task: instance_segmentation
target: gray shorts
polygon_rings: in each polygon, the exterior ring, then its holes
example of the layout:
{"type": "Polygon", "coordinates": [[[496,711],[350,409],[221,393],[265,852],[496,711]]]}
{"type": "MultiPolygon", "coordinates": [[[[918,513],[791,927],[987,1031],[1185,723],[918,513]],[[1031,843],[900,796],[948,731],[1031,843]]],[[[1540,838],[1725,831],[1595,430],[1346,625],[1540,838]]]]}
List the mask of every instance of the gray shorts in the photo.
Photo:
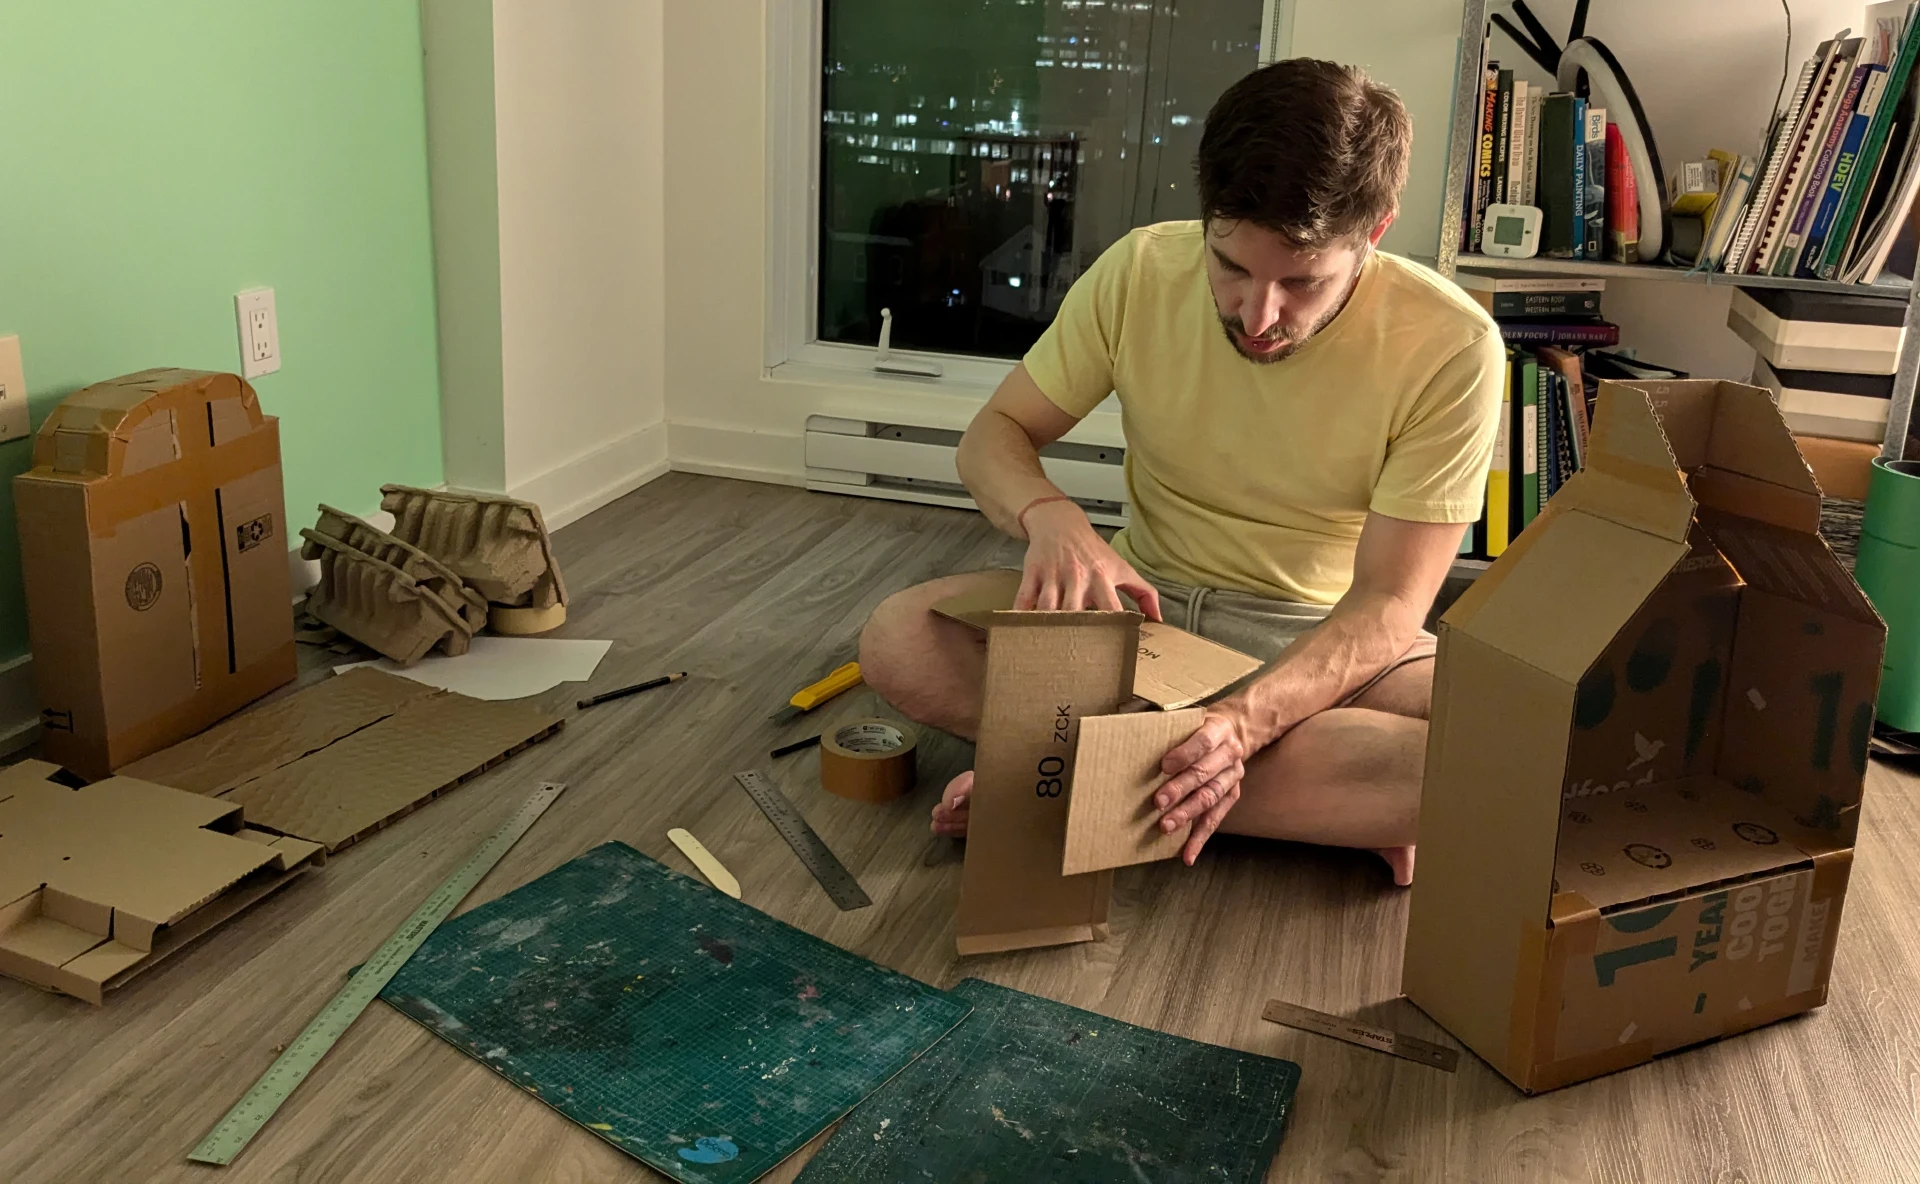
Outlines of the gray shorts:
{"type": "MultiPolygon", "coordinates": [[[[1179,584],[1141,573],[1159,592],[1164,621],[1271,664],[1283,650],[1327,617],[1330,606],[1278,600],[1235,591],[1179,584]]],[[[1437,638],[1423,629],[1404,653],[1341,702],[1348,703],[1364,693],[1392,671],[1414,662],[1429,660],[1435,657],[1437,638]]],[[[1257,673],[1221,694],[1227,694],[1257,677],[1257,673]]]]}

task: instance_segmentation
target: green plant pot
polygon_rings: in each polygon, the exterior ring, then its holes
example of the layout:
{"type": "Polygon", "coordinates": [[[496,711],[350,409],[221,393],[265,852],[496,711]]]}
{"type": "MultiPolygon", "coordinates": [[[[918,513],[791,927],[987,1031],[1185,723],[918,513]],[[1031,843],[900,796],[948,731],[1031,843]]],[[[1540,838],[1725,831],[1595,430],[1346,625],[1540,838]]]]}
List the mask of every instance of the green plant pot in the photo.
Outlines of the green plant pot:
{"type": "Polygon", "coordinates": [[[1889,461],[1874,459],[1855,569],[1856,578],[1886,623],[1888,632],[1877,714],[1886,725],[1905,731],[1920,731],[1920,461],[1889,461]]]}

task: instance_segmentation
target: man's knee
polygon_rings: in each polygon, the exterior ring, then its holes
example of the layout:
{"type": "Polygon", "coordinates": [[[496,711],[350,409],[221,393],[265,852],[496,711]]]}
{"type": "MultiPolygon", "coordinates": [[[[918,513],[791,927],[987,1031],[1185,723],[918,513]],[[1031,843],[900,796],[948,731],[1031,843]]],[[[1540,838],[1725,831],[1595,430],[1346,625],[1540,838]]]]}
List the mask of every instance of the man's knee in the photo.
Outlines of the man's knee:
{"type": "Polygon", "coordinates": [[[894,701],[896,691],[914,664],[911,655],[925,646],[926,616],[930,606],[919,586],[893,594],[877,606],[864,626],[859,641],[859,659],[864,681],[885,698],[894,701]]]}
{"type": "Polygon", "coordinates": [[[913,720],[969,735],[977,722],[979,687],[984,648],[980,636],[968,627],[933,614],[933,606],[970,589],[971,577],[957,576],[932,581],[893,594],[876,607],[862,631],[859,658],[865,682],[886,701],[913,720]]]}

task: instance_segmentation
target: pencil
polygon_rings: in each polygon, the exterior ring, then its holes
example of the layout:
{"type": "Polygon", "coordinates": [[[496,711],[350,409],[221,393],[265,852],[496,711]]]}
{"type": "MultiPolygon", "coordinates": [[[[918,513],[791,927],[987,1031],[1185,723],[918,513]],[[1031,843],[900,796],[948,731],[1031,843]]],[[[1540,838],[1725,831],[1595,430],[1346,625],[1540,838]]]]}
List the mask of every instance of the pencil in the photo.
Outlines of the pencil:
{"type": "Polygon", "coordinates": [[[688,676],[686,671],[659,677],[629,686],[598,694],[578,701],[578,709],[584,709],[609,701],[684,680],[688,676]]]}

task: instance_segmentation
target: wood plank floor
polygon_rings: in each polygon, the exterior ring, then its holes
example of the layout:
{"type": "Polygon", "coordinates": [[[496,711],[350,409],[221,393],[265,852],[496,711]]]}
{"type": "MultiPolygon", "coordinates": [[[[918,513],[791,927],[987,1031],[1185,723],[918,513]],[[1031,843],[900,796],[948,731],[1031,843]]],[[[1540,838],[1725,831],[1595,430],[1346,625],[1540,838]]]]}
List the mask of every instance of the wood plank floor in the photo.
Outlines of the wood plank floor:
{"type": "MultiPolygon", "coordinates": [[[[489,900],[608,839],[618,839],[690,872],[664,833],[689,827],[742,881],[746,902],[859,954],[941,986],[975,975],[1135,1023],[1299,1062],[1304,1074],[1293,1123],[1269,1178],[1276,1181],[1920,1181],[1920,779],[1874,765],[1829,1005],[1818,1013],[1530,1100],[1469,1054],[1452,1075],[1260,1021],[1261,1004],[1272,996],[1451,1042],[1396,992],[1407,900],[1371,855],[1217,838],[1197,870],[1164,863],[1119,872],[1109,942],[961,960],[952,953],[961,852],[925,831],[935,787],[969,760],[964,744],[926,737],[919,792],[882,808],[843,802],[817,789],[811,754],[769,762],[765,750],[812,727],[776,731],[765,718],[793,688],[850,656],[863,617],[889,591],[935,575],[1017,560],[1017,550],[975,515],[672,474],[559,533],[557,545],[574,603],[563,636],[614,638],[596,687],[687,668],[687,683],[572,715],[573,683],[544,697],[572,717],[562,733],[380,833],[117,992],[101,1010],[0,979],[0,1182],[212,1181],[183,1156],[367,954],[545,778],[570,788],[467,902],[489,900]],[[767,767],[877,901],[873,908],[842,914],[827,899],[728,775],[767,767]]],[[[221,1180],[426,1182],[642,1180],[654,1175],[383,1006],[375,1005],[221,1180]]],[[[828,721],[882,710],[864,688],[823,710],[828,721]]],[[[790,1180],[805,1153],[770,1178],[790,1180]]]]}

